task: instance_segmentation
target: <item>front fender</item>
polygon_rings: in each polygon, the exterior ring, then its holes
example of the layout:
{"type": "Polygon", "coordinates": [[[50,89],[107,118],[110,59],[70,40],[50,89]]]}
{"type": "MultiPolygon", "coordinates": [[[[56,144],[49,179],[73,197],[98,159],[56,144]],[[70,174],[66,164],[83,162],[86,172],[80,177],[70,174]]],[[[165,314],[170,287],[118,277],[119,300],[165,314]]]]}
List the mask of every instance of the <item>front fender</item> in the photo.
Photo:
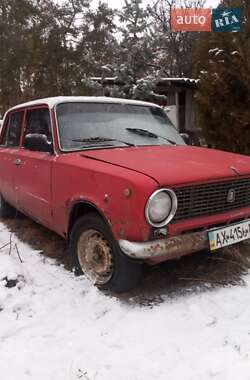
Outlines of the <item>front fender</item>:
{"type": "Polygon", "coordinates": [[[95,161],[82,157],[78,160],[74,160],[74,165],[65,162],[67,157],[54,163],[56,167],[53,171],[53,179],[54,193],[53,200],[55,224],[62,225],[63,220],[63,230],[60,234],[67,235],[69,216],[73,206],[77,202],[85,202],[91,204],[108,222],[116,239],[126,239],[136,241],[144,241],[148,240],[151,228],[146,221],[144,213],[144,209],[148,198],[158,185],[153,179],[143,174],[127,169],[101,162],[95,161]],[[60,192],[55,190],[60,188],[60,192]]]}

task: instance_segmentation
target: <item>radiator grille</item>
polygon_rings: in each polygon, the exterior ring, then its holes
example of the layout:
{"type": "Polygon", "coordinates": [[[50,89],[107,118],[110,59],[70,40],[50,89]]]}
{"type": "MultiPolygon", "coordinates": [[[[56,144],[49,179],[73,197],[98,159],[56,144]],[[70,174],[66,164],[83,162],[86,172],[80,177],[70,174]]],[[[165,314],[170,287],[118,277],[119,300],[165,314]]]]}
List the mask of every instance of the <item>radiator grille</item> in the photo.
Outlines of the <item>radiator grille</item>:
{"type": "Polygon", "coordinates": [[[199,216],[206,216],[225,212],[239,208],[250,206],[250,178],[242,179],[206,184],[191,186],[187,186],[175,189],[178,201],[178,209],[173,221],[181,220],[199,216]],[[234,198],[232,202],[232,197],[234,198]]]}

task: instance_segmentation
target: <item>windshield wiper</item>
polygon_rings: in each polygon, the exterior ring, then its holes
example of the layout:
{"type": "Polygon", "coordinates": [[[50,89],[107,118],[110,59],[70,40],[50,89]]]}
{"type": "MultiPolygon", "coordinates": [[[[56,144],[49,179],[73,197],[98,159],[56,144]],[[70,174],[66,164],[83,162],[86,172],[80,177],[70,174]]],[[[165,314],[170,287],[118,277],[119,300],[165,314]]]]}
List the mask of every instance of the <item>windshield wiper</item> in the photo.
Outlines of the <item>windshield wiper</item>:
{"type": "Polygon", "coordinates": [[[88,144],[96,143],[109,142],[119,142],[124,144],[128,146],[135,146],[135,144],[123,141],[123,140],[116,139],[104,137],[97,136],[99,137],[82,138],[76,139],[71,140],[74,142],[80,142],[88,144]]]}
{"type": "Polygon", "coordinates": [[[126,128],[128,131],[142,136],[146,136],[152,138],[160,138],[168,142],[173,145],[177,145],[177,143],[172,140],[162,136],[156,134],[152,132],[145,129],[135,128],[126,128]]]}

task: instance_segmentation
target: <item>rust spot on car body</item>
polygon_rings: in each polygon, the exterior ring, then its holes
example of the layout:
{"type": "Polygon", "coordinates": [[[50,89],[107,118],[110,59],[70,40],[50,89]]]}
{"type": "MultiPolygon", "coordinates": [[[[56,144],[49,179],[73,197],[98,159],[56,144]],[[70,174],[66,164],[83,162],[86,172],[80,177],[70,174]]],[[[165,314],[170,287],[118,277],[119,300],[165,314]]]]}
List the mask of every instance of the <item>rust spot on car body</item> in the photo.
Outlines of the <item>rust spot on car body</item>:
{"type": "Polygon", "coordinates": [[[140,259],[149,260],[161,257],[164,257],[164,261],[180,257],[209,248],[207,232],[206,231],[198,232],[176,236],[165,239],[161,239],[150,242],[140,243],[134,242],[120,241],[120,245],[122,249],[128,256],[135,257],[140,259]]]}

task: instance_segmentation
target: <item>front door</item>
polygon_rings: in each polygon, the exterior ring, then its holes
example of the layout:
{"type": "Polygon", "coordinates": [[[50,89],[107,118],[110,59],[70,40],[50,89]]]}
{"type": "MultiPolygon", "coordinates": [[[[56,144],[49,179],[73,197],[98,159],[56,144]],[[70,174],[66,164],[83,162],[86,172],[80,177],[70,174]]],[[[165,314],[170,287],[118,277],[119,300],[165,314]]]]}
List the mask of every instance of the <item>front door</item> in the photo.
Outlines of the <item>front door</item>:
{"type": "Polygon", "coordinates": [[[16,180],[16,184],[18,191],[18,208],[28,215],[42,224],[49,227],[52,225],[51,183],[51,177],[52,167],[54,159],[54,155],[50,153],[39,151],[38,146],[26,150],[24,142],[27,135],[38,134],[46,135],[47,139],[52,143],[52,137],[50,116],[49,109],[39,107],[41,108],[30,109],[26,111],[24,127],[23,147],[19,150],[18,159],[20,163],[16,180]]]}

